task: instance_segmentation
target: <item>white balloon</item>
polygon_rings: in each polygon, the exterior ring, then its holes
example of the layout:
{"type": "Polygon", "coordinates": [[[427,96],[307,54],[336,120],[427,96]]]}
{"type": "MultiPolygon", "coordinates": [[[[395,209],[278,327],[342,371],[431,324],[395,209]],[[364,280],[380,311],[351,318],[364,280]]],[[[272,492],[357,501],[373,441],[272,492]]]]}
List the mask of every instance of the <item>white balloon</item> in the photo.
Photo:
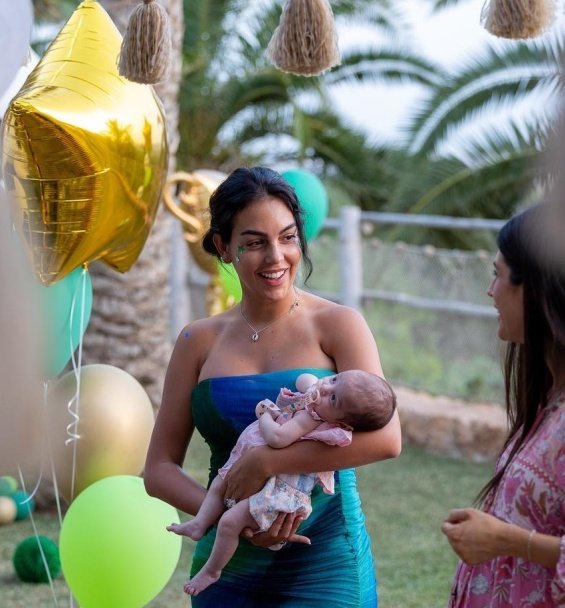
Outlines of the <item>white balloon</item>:
{"type": "Polygon", "coordinates": [[[2,33],[0,37],[0,94],[4,93],[20,67],[25,64],[28,53],[31,35],[31,30],[33,22],[33,12],[31,0],[0,0],[0,29],[2,33]]]}

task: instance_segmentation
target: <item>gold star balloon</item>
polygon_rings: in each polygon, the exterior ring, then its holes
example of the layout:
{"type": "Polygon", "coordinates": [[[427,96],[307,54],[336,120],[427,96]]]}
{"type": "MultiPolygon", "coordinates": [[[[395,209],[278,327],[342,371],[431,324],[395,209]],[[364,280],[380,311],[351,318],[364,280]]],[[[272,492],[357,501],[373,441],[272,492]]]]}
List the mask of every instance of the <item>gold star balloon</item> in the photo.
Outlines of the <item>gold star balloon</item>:
{"type": "Polygon", "coordinates": [[[116,64],[122,39],[112,20],[97,1],[85,0],[75,11],[10,104],[3,121],[2,169],[8,195],[15,203],[14,220],[25,239],[36,275],[43,284],[51,284],[81,265],[100,259],[120,272],[126,272],[139,256],[153,224],[166,175],[168,155],[164,114],[159,101],[151,86],[133,83],[119,76],[116,64]]]}

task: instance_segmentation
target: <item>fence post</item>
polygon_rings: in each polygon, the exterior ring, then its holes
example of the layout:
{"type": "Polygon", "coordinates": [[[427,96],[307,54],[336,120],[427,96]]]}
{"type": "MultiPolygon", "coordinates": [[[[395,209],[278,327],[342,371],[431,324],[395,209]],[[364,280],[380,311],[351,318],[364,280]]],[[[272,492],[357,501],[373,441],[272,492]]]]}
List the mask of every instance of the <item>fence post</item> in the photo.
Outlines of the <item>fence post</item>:
{"type": "Polygon", "coordinates": [[[362,258],[361,235],[361,211],[359,207],[353,206],[343,206],[340,211],[339,238],[340,245],[339,250],[340,282],[340,303],[360,310],[362,303],[362,258]]]}

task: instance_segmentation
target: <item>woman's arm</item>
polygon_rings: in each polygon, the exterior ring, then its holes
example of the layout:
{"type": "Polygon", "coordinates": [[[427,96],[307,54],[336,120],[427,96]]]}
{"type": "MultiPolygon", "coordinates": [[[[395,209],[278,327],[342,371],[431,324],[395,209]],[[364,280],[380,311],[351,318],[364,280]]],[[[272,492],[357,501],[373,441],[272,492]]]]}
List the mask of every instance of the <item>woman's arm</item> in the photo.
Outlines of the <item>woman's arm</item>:
{"type": "Polygon", "coordinates": [[[280,424],[274,420],[269,411],[266,411],[259,419],[259,427],[263,438],[270,447],[280,449],[288,446],[297,441],[302,437],[313,430],[321,423],[315,419],[306,411],[300,411],[290,419],[280,424]]]}
{"type": "Polygon", "coordinates": [[[496,517],[476,509],[469,508],[452,510],[442,525],[442,531],[447,537],[455,553],[465,562],[472,565],[479,564],[499,556],[512,556],[526,559],[546,567],[552,568],[556,566],[560,556],[561,537],[556,537],[535,532],[501,520],[496,517]]]}
{"type": "Polygon", "coordinates": [[[186,452],[194,430],[191,409],[191,392],[197,382],[200,365],[198,359],[198,329],[188,325],[180,334],[175,345],[166,373],[162,401],[155,423],[146,459],[144,477],[146,489],[149,495],[159,498],[187,513],[195,516],[206,493],[206,489],[183,471],[183,465],[186,452]]]}

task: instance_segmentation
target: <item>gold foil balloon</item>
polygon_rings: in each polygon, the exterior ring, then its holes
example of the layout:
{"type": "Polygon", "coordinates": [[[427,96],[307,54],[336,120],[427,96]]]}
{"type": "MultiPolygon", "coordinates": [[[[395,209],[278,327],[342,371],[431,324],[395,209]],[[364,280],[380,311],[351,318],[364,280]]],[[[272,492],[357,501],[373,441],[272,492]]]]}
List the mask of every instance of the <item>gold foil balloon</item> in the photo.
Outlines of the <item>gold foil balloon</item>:
{"type": "Polygon", "coordinates": [[[55,464],[56,478],[59,494],[69,502],[85,488],[96,481],[112,475],[138,475],[142,470],[154,422],[154,416],[150,400],[145,390],[138,381],[126,372],[116,367],[102,364],[84,365],[80,372],[79,390],[77,399],[77,380],[74,372],[70,372],[61,377],[50,390],[48,396],[48,421],[51,447],[55,464]]]}
{"type": "MultiPolygon", "coordinates": [[[[237,300],[231,292],[225,288],[225,276],[229,273],[227,269],[222,270],[217,258],[204,251],[201,242],[210,225],[209,210],[209,200],[212,193],[227,176],[223,173],[215,170],[199,169],[191,173],[183,172],[178,172],[170,176],[166,184],[163,194],[163,198],[166,208],[181,221],[183,229],[183,235],[193,258],[200,268],[210,275],[206,296],[206,307],[209,315],[217,314],[233,306],[237,300]]],[[[230,267],[229,271],[232,283],[236,282],[239,287],[239,281],[234,269],[230,267]]]]}
{"type": "Polygon", "coordinates": [[[182,225],[184,238],[194,259],[201,269],[210,274],[217,274],[217,266],[215,257],[208,254],[202,247],[201,242],[210,225],[209,212],[209,200],[212,193],[227,176],[219,171],[209,170],[197,170],[191,173],[183,172],[176,172],[168,178],[163,195],[163,199],[167,209],[181,221],[182,225]],[[176,198],[173,193],[173,189],[176,193],[176,198]]]}
{"type": "Polygon", "coordinates": [[[30,75],[6,112],[3,125],[3,172],[9,196],[16,204],[15,224],[24,234],[36,274],[45,285],[63,277],[79,266],[100,259],[119,271],[126,272],[139,257],[154,220],[166,174],[168,153],[166,141],[165,121],[160,103],[151,87],[130,82],[118,75],[116,64],[122,38],[110,18],[98,2],[86,0],[75,11],[30,75]]]}

